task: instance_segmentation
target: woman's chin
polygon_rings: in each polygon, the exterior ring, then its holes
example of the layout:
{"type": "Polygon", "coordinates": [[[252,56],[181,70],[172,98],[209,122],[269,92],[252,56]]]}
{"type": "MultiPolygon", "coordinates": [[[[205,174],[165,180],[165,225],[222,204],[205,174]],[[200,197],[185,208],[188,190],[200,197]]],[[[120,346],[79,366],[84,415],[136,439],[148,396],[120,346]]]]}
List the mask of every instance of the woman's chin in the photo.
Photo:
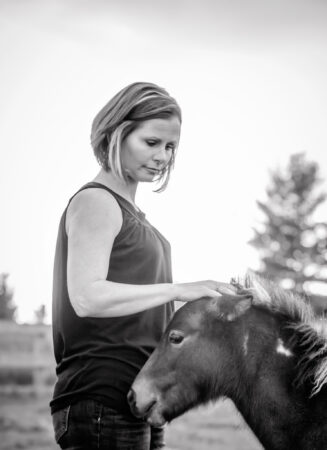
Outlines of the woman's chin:
{"type": "Polygon", "coordinates": [[[149,176],[144,176],[139,178],[139,181],[142,182],[148,183],[155,182],[156,180],[156,176],[154,175],[147,175],[149,176]]]}
{"type": "Polygon", "coordinates": [[[146,182],[150,183],[154,181],[155,181],[155,176],[154,174],[146,173],[142,172],[144,173],[132,174],[128,174],[127,177],[130,182],[135,183],[142,182],[146,182]]]}

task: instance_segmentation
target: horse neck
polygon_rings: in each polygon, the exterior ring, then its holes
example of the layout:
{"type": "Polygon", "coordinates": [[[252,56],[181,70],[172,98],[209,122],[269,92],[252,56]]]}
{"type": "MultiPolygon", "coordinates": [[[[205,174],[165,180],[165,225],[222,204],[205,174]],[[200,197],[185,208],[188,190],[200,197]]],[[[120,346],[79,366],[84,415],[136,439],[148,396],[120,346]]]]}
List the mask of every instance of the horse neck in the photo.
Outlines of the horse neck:
{"type": "Polygon", "coordinates": [[[226,395],[230,397],[250,427],[267,450],[279,450],[301,448],[293,446],[294,442],[293,433],[303,431],[298,427],[303,425],[311,411],[305,404],[304,396],[290,387],[294,371],[295,361],[290,357],[276,354],[277,340],[279,336],[280,326],[277,319],[259,311],[255,313],[255,317],[244,318],[244,322],[240,325],[243,330],[243,336],[238,341],[239,350],[237,366],[231,370],[238,373],[238,377],[231,378],[233,385],[230,385],[226,395]],[[244,336],[248,336],[247,341],[247,352],[244,348],[244,336]]]}
{"type": "Polygon", "coordinates": [[[278,401],[278,396],[275,391],[272,395],[267,394],[266,389],[255,389],[254,391],[234,400],[236,406],[249,426],[262,444],[266,450],[319,450],[327,448],[327,415],[325,406],[327,403],[327,392],[318,395],[314,402],[304,399],[301,394],[285,395],[284,401],[278,401]]]}
{"type": "MultiPolygon", "coordinates": [[[[266,384],[266,388],[257,385],[254,389],[244,386],[244,390],[240,389],[237,397],[231,397],[242,416],[252,430],[263,445],[266,450],[284,450],[293,448],[291,445],[292,440],[281,431],[291,423],[290,417],[296,415],[294,409],[293,398],[287,396],[281,401],[281,395],[276,393],[276,380],[266,377],[263,384],[266,384]],[[269,386],[274,384],[274,389],[273,393],[269,393],[269,386]]],[[[259,380],[262,376],[258,374],[259,380]]],[[[257,379],[252,381],[258,383],[257,379]]]]}

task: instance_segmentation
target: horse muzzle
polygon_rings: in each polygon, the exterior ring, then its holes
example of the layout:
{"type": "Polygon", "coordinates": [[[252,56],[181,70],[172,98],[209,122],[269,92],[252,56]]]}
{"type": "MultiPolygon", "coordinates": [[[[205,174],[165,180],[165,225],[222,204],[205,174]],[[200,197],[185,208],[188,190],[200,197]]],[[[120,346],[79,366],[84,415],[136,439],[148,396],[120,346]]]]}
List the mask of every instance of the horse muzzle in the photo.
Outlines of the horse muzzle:
{"type": "Polygon", "coordinates": [[[144,398],[142,403],[133,388],[131,388],[127,394],[127,398],[131,411],[136,417],[141,418],[146,418],[149,414],[153,406],[155,405],[156,401],[155,399],[144,398]]]}
{"type": "Polygon", "coordinates": [[[157,397],[153,391],[150,388],[149,384],[143,381],[139,382],[137,382],[133,384],[129,392],[128,393],[127,398],[132,414],[138,418],[142,418],[146,421],[153,426],[163,426],[166,422],[159,410],[160,410],[157,397]]]}

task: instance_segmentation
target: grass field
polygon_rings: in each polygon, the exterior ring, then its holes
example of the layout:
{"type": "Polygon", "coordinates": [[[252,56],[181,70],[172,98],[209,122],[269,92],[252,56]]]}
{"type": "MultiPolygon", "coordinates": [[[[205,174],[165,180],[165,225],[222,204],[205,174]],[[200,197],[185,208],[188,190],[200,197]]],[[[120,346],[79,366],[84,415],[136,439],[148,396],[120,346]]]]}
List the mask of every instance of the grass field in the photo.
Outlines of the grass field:
{"type": "MultiPolygon", "coordinates": [[[[167,450],[258,450],[262,449],[253,435],[244,424],[243,420],[229,401],[222,401],[212,406],[194,410],[177,419],[167,426],[166,433],[167,450]]],[[[54,442],[50,415],[48,406],[50,392],[46,391],[42,394],[8,392],[0,395],[0,450],[59,450],[54,442]]]]}

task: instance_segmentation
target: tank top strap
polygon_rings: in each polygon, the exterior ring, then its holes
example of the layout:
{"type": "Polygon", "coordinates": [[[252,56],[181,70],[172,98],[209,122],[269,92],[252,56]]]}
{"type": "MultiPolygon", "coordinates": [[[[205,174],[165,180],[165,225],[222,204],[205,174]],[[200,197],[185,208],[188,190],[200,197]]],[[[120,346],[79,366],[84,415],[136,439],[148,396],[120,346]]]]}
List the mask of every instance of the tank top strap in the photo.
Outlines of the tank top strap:
{"type": "Polygon", "coordinates": [[[68,205],[69,205],[73,198],[80,192],[87,189],[94,188],[98,188],[103,189],[109,192],[115,199],[121,208],[127,211],[138,220],[143,219],[145,218],[145,214],[140,210],[137,210],[132,204],[132,203],[127,200],[119,194],[110,188],[100,183],[96,182],[89,182],[82,186],[69,200],[68,205]]]}

